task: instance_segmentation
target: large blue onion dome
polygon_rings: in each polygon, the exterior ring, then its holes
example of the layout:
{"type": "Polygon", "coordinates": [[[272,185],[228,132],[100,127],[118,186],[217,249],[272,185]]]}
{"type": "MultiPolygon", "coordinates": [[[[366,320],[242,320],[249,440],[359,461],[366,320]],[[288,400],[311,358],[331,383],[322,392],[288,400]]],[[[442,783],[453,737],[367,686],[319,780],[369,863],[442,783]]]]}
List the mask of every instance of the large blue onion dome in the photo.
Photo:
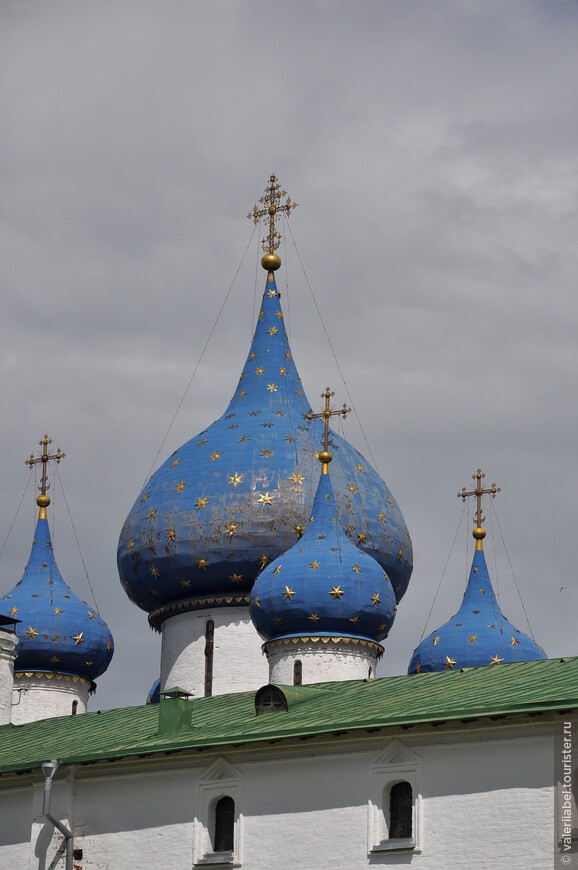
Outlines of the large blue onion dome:
{"type": "Polygon", "coordinates": [[[482,525],[481,496],[489,492],[493,497],[498,490],[494,484],[491,489],[483,490],[482,479],[485,475],[479,470],[473,478],[477,480],[476,489],[470,493],[463,491],[459,495],[464,498],[469,495],[477,495],[478,503],[476,523],[473,533],[476,543],[471,570],[461,606],[453,617],[423,640],[414,651],[408,669],[408,674],[466,668],[512,662],[546,659],[546,655],[540,645],[527,635],[517,629],[502,613],[492,587],[483,549],[483,539],[486,533],[482,525]]]}
{"type": "MultiPolygon", "coordinates": [[[[18,638],[16,670],[68,674],[93,681],[107,669],[113,655],[114,647],[110,630],[95,608],[90,607],[73,593],[62,577],[55,560],[45,506],[41,506],[30,556],[22,578],[4,598],[9,604],[9,613],[21,621],[15,628],[18,638]]],[[[45,504],[50,500],[44,495],[37,498],[45,504]]]]}
{"type": "MultiPolygon", "coordinates": [[[[395,618],[396,600],[390,580],[379,563],[352,543],[345,534],[339,521],[330,478],[325,461],[318,485],[311,517],[302,538],[287,551],[267,566],[256,580],[251,593],[251,617],[258,632],[267,641],[299,636],[332,637],[360,639],[370,642],[378,642],[387,636],[395,618]]],[[[332,457],[326,452],[321,457],[332,457]]]]}
{"type": "MultiPolygon", "coordinates": [[[[274,273],[281,260],[274,254],[266,254],[262,262],[268,274],[253,340],[233,398],[220,418],[172,454],[147,482],[130,511],[120,535],[117,558],[121,581],[130,599],[149,613],[149,623],[158,628],[171,615],[205,607],[248,605],[251,586],[262,569],[295,543],[303,532],[311,510],[319,473],[315,458],[321,432],[319,421],[306,422],[309,406],[290,349],[274,273]]],[[[412,572],[412,546],[406,525],[397,503],[377,473],[356,449],[338,435],[333,433],[334,464],[332,476],[338,517],[348,536],[379,562],[390,578],[399,601],[405,592],[412,572]]]]}

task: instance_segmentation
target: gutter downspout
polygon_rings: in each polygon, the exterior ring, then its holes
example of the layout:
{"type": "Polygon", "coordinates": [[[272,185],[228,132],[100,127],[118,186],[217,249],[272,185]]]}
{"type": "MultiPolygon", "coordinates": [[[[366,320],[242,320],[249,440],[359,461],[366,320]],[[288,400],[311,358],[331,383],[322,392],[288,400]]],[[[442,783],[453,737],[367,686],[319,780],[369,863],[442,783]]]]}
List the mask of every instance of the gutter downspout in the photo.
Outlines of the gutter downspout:
{"type": "Polygon", "coordinates": [[[43,817],[58,830],[62,833],[66,842],[66,870],[73,870],[73,833],[61,822],[50,814],[51,798],[52,780],[59,767],[59,762],[47,761],[42,764],[42,769],[45,779],[43,799],[43,817]]]}

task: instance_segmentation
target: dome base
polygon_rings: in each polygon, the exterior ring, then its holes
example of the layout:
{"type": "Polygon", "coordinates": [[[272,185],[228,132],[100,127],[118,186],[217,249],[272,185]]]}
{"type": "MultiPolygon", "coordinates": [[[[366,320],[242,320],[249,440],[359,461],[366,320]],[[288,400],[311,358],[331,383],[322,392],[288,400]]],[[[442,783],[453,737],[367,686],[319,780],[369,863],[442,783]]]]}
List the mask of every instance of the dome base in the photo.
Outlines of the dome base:
{"type": "Polygon", "coordinates": [[[383,648],[379,644],[364,640],[353,638],[323,637],[292,637],[268,642],[262,646],[269,660],[269,682],[274,684],[291,685],[295,683],[296,676],[300,671],[302,684],[374,678],[377,662],[383,653],[383,648]],[[300,667],[295,666],[300,662],[300,667]]]}
{"type": "Polygon", "coordinates": [[[26,672],[16,671],[14,681],[12,716],[12,724],[19,725],[39,720],[70,715],[74,712],[78,714],[86,713],[89,693],[94,687],[94,683],[81,677],[55,672],[42,671],[26,672]]]}

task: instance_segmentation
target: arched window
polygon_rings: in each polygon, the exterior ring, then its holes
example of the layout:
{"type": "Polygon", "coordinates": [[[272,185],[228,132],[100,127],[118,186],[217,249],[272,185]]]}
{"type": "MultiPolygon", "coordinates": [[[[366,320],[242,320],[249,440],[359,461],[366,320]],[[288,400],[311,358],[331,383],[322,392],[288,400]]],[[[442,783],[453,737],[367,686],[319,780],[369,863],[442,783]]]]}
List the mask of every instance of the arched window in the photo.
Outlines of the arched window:
{"type": "Polygon", "coordinates": [[[214,852],[232,852],[234,848],[234,827],[235,805],[234,800],[228,796],[224,796],[219,799],[215,807],[215,819],[214,852]]]}
{"type": "Polygon", "coordinates": [[[294,662],[293,677],[293,685],[302,685],[302,661],[298,660],[294,662]]]}
{"type": "Polygon", "coordinates": [[[209,697],[212,695],[213,673],[213,661],[214,639],[214,624],[213,620],[208,620],[206,624],[205,635],[205,670],[204,693],[205,697],[209,697]]]}
{"type": "Polygon", "coordinates": [[[392,786],[389,798],[389,839],[412,838],[412,789],[409,782],[403,781],[392,786]]]}
{"type": "Polygon", "coordinates": [[[78,704],[78,700],[74,700],[72,703],[72,712],[71,710],[72,715],[76,715],[77,714],[78,704]]]}

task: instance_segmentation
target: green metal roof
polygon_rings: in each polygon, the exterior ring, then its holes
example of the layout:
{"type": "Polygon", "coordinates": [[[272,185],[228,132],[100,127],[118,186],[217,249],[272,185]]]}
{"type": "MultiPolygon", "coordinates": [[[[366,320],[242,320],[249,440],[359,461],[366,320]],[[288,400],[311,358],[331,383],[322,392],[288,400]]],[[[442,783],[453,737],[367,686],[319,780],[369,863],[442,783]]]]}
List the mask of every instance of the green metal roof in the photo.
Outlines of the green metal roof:
{"type": "Polygon", "coordinates": [[[285,688],[289,711],[264,712],[256,716],[254,703],[255,693],[247,692],[193,700],[163,699],[160,704],[187,704],[191,714],[190,726],[179,717],[168,717],[169,729],[159,727],[159,705],[132,707],[44,720],[20,726],[8,725],[0,727],[0,773],[35,769],[46,759],[56,759],[62,763],[84,763],[186,749],[198,749],[264,742],[293,737],[486,717],[578,708],[578,657],[488,666],[468,670],[397,676],[367,681],[352,681],[285,688]]]}

